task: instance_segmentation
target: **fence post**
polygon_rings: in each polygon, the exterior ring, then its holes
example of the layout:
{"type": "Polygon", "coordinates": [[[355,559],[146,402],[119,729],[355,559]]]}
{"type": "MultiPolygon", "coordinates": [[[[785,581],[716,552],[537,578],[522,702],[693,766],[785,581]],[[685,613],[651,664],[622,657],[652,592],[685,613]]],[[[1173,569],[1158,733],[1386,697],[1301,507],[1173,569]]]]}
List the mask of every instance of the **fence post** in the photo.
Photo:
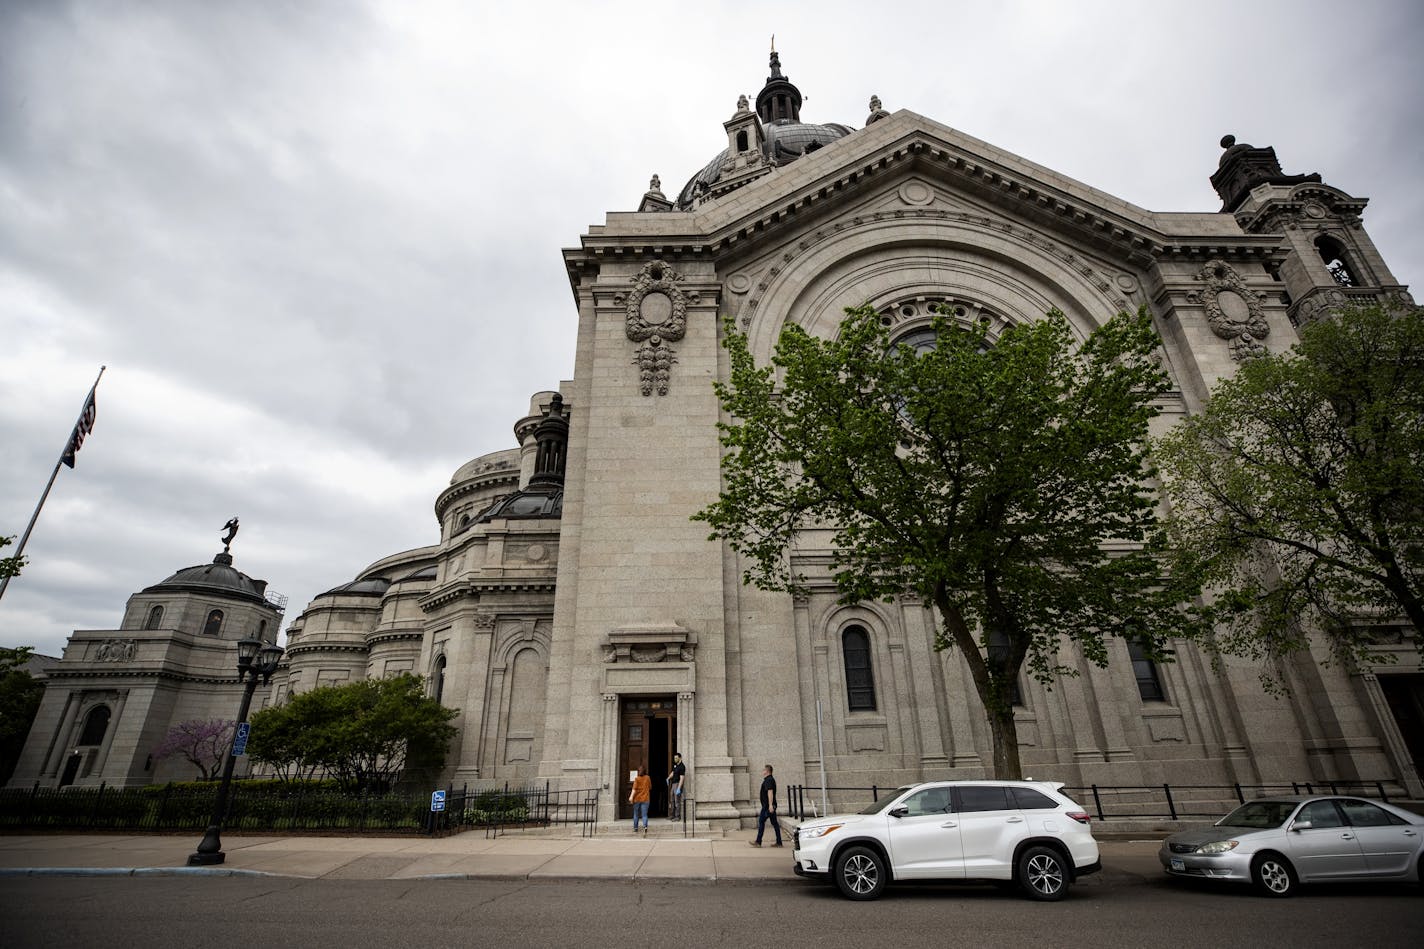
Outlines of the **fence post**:
{"type": "Polygon", "coordinates": [[[31,824],[35,803],[39,795],[40,787],[40,782],[36,779],[30,795],[26,803],[26,807],[24,817],[24,826],[28,826],[31,824]]]}
{"type": "Polygon", "coordinates": [[[162,796],[161,794],[153,829],[158,830],[163,829],[167,806],[172,793],[173,785],[171,781],[166,784],[162,796]]]}
{"type": "Polygon", "coordinates": [[[1097,784],[1093,784],[1091,787],[1092,794],[1099,821],[1105,820],[1105,818],[1097,784]]]}
{"type": "Polygon", "coordinates": [[[1376,781],[1375,785],[1382,801],[1388,802],[1389,799],[1383,785],[1382,781],[1376,781]]]}
{"type": "Polygon", "coordinates": [[[874,785],[871,786],[873,802],[878,801],[878,788],[874,785]]]}
{"type": "Polygon", "coordinates": [[[1164,783],[1163,787],[1170,813],[1170,819],[1177,820],[1178,818],[1175,806],[1170,789],[1170,785],[1164,783]]]}
{"type": "Polygon", "coordinates": [[[1239,803],[1244,804],[1245,802],[1244,796],[1240,782],[1235,782],[1233,786],[1239,803]]]}
{"type": "Polygon", "coordinates": [[[94,799],[94,803],[90,816],[89,827],[92,828],[97,821],[99,812],[103,799],[106,783],[101,781],[98,791],[94,799]]]}

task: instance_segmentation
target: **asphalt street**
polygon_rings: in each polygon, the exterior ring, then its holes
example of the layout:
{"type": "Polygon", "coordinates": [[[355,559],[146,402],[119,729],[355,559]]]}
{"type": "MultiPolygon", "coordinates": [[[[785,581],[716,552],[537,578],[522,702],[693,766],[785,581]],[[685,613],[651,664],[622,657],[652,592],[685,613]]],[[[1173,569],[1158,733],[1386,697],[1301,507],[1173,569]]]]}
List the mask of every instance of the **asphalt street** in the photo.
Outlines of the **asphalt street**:
{"type": "Polygon", "coordinates": [[[1083,882],[1060,904],[1031,903],[1009,888],[943,885],[897,887],[873,903],[849,903],[831,888],[799,880],[750,882],[624,881],[360,880],[235,877],[13,877],[0,879],[0,946],[11,949],[36,947],[182,949],[217,947],[388,949],[393,946],[446,947],[710,947],[717,946],[846,949],[892,946],[976,947],[1015,946],[1167,947],[1172,946],[1331,947],[1418,947],[1424,940],[1424,892],[1416,885],[1325,887],[1285,900],[1269,900],[1242,890],[1184,885],[1155,876],[1121,876],[1106,885],[1083,882]]]}

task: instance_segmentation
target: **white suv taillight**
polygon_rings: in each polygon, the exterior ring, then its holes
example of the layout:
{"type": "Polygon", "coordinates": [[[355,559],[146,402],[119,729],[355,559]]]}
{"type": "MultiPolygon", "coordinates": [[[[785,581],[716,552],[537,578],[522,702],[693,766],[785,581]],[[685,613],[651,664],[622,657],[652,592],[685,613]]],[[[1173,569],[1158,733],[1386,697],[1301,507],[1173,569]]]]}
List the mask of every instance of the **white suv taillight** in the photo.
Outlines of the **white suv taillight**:
{"type": "Polygon", "coordinates": [[[1088,825],[1091,819],[1088,813],[1080,811],[1067,812],[1065,816],[1081,824],[1088,825]]]}

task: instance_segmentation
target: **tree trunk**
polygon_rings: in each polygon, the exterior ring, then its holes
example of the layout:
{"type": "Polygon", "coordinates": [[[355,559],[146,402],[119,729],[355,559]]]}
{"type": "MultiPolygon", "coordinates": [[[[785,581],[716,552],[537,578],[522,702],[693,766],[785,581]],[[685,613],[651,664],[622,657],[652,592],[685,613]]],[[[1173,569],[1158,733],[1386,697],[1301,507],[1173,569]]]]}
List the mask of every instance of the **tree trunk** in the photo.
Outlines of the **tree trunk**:
{"type": "MultiPolygon", "coordinates": [[[[996,693],[987,665],[972,631],[968,627],[961,614],[940,588],[935,594],[935,602],[950,640],[959,647],[969,668],[982,707],[985,711],[991,734],[994,778],[1003,780],[1020,779],[1022,775],[1013,708],[1007,701],[1007,693],[1001,696],[996,693]]],[[[1018,662],[1012,665],[1015,676],[1022,661],[1021,655],[1018,662]]]]}
{"type": "Polygon", "coordinates": [[[1002,780],[1018,780],[1023,778],[1018,745],[1016,723],[1012,707],[999,710],[988,710],[987,716],[993,743],[994,767],[994,778],[1002,780]]]}

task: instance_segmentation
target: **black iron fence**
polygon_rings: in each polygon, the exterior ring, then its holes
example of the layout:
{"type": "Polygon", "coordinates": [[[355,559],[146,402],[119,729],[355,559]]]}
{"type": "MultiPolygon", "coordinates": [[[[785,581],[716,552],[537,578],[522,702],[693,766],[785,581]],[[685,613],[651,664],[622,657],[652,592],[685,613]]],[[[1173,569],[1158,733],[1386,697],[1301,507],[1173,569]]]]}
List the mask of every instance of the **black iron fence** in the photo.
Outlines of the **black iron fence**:
{"type": "MultiPolygon", "coordinates": [[[[0,790],[0,828],[21,829],[146,831],[204,831],[211,817],[217,783],[205,784],[175,784],[122,788],[108,786],[16,789],[0,790]]],[[[429,796],[406,793],[352,794],[329,788],[295,784],[287,788],[273,787],[271,782],[239,782],[234,781],[223,827],[230,830],[267,831],[422,832],[429,823],[429,796]]]]}
{"type": "Polygon", "coordinates": [[[430,830],[434,833],[446,833],[468,827],[483,828],[487,837],[496,837],[512,829],[553,828],[561,825],[578,829],[580,836],[593,836],[596,828],[599,796],[599,789],[554,790],[547,784],[512,788],[508,785],[470,788],[467,784],[457,793],[452,786],[448,791],[444,810],[430,814],[430,830]]]}
{"type": "MultiPolygon", "coordinates": [[[[1120,786],[1096,785],[1062,787],[1062,792],[1092,810],[1096,820],[1214,818],[1223,816],[1230,807],[1252,798],[1274,795],[1346,794],[1390,801],[1389,787],[1399,787],[1393,780],[1369,781],[1319,781],[1266,784],[1176,785],[1172,784],[1120,786]]],[[[828,787],[824,789],[834,809],[842,810],[877,801],[885,794],[894,794],[900,785],[872,785],[863,787],[828,787]]],[[[787,788],[786,801],[791,816],[798,819],[817,816],[823,808],[820,786],[792,785],[787,788]]]]}

